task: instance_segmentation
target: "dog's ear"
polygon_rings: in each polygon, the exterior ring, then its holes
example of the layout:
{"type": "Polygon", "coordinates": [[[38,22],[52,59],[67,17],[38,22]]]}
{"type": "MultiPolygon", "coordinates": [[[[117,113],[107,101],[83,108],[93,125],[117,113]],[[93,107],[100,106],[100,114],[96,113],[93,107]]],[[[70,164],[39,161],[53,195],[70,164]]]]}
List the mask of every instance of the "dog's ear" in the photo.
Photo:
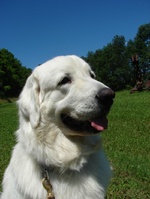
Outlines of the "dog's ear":
{"type": "Polygon", "coordinates": [[[33,72],[28,78],[21,94],[18,101],[19,111],[20,118],[20,122],[24,122],[22,120],[30,121],[32,127],[35,128],[38,126],[40,119],[40,111],[39,98],[40,88],[38,79],[36,76],[35,72],[33,72]]]}

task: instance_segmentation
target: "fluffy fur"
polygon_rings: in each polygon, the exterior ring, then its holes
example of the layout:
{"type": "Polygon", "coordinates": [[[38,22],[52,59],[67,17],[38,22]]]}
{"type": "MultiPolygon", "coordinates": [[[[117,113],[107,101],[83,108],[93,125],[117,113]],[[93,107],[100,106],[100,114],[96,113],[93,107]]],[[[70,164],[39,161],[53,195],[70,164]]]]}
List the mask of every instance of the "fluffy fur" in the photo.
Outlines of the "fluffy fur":
{"type": "Polygon", "coordinates": [[[46,192],[41,183],[42,177],[42,166],[45,166],[48,170],[50,181],[53,187],[53,191],[56,199],[104,199],[105,193],[111,174],[111,169],[102,149],[101,142],[99,134],[93,132],[88,128],[86,133],[86,126],[78,129],[76,126],[69,128],[63,120],[68,116],[77,120],[81,120],[81,123],[85,121],[90,121],[105,112],[105,111],[99,100],[97,100],[98,93],[103,89],[109,87],[93,79],[94,74],[89,65],[84,61],[78,57],[74,56],[62,56],[53,59],[37,67],[28,79],[25,85],[18,101],[20,125],[16,133],[17,137],[17,143],[14,148],[10,162],[5,172],[3,182],[3,191],[0,199],[46,199],[46,192]]]}

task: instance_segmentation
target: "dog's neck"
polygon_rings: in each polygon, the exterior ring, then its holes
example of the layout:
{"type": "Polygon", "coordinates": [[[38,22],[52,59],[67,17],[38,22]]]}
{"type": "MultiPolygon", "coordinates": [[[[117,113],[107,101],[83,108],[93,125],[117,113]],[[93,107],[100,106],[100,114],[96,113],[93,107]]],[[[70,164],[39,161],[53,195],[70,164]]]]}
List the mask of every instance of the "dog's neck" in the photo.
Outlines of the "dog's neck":
{"type": "MultiPolygon", "coordinates": [[[[50,174],[55,172],[58,174],[62,174],[67,172],[68,174],[73,172],[77,172],[77,170],[79,170],[84,167],[85,162],[86,164],[86,159],[83,158],[81,161],[79,168],[78,169],[75,162],[75,167],[72,163],[72,167],[70,164],[70,167],[62,168],[56,166],[50,165],[48,166],[44,165],[40,165],[41,170],[41,174],[43,181],[42,179],[43,188],[45,188],[47,192],[47,199],[55,199],[53,192],[53,190],[51,182],[51,178],[50,174]]],[[[94,153],[100,149],[101,147],[101,141],[99,135],[97,136],[91,136],[79,138],[75,137],[68,138],[79,145],[81,152],[82,156],[85,157],[86,157],[94,153]]]]}
{"type": "Polygon", "coordinates": [[[89,155],[96,152],[97,151],[102,147],[102,144],[101,139],[99,133],[98,135],[88,136],[82,136],[76,137],[78,136],[72,136],[68,137],[71,141],[78,144],[80,149],[81,150],[83,155],[89,155]]]}

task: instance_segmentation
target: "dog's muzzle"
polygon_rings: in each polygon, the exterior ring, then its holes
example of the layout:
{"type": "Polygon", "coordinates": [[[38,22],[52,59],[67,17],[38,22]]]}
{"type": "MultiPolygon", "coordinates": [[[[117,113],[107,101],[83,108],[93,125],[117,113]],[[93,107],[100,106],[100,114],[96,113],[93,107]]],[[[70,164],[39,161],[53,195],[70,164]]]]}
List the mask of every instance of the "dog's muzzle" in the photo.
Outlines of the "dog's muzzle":
{"type": "Polygon", "coordinates": [[[96,102],[100,108],[97,112],[99,113],[94,116],[93,118],[92,114],[89,119],[85,121],[83,119],[77,119],[72,117],[68,114],[61,114],[61,119],[64,124],[71,130],[80,134],[81,134],[82,131],[82,135],[86,134],[87,135],[96,134],[106,129],[107,129],[108,123],[107,117],[106,117],[113,103],[113,99],[115,98],[115,92],[109,88],[106,88],[99,90],[95,97],[96,98],[96,102]]]}

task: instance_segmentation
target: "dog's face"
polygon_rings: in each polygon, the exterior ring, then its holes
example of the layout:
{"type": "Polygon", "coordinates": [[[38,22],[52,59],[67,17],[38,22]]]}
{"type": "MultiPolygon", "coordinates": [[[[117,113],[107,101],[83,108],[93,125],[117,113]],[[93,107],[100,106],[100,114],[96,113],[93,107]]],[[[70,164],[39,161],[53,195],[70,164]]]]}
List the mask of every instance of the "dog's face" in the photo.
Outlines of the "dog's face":
{"type": "Polygon", "coordinates": [[[108,113],[113,102],[114,94],[112,90],[102,83],[95,80],[95,75],[88,64],[81,59],[75,56],[66,56],[64,57],[58,57],[47,62],[36,68],[28,79],[23,91],[21,97],[20,103],[22,103],[22,112],[25,118],[31,122],[33,128],[37,128],[40,124],[41,125],[52,123],[60,129],[64,134],[69,135],[92,135],[102,131],[107,128],[107,120],[106,116],[108,113]]]}

